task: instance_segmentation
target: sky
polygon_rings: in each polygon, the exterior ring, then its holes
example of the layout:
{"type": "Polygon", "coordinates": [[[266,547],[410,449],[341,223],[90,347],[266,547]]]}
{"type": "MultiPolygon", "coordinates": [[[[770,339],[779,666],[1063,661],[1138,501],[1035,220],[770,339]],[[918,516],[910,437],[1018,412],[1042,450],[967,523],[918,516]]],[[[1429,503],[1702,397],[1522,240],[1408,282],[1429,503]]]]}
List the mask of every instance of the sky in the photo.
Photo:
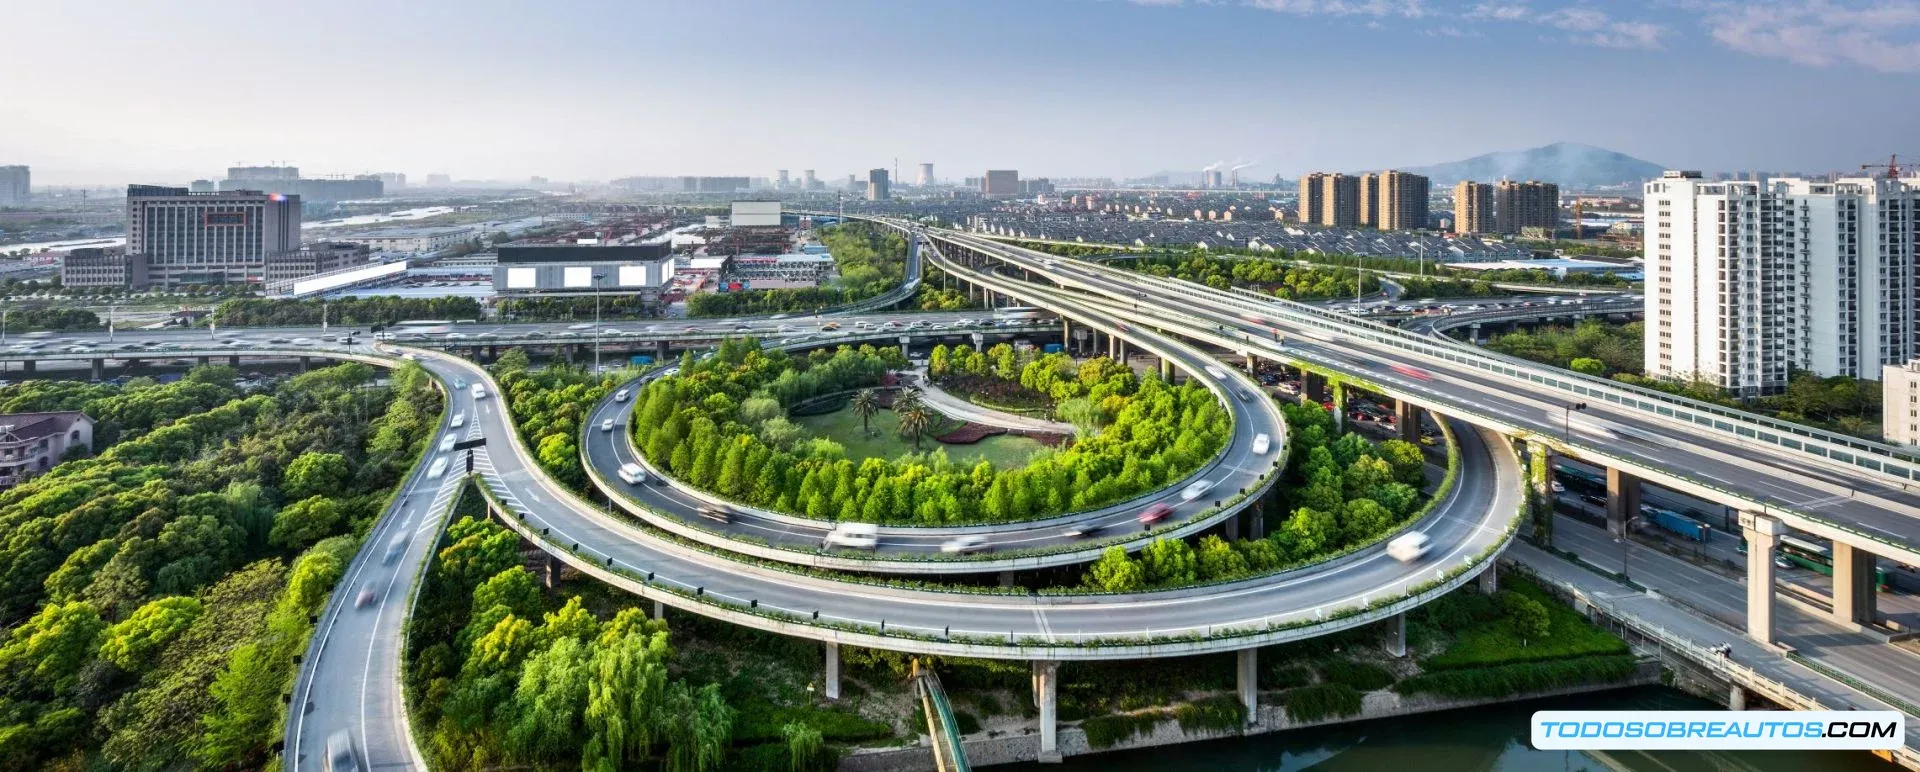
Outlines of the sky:
{"type": "Polygon", "coordinates": [[[279,3],[65,0],[0,3],[0,164],[30,164],[37,185],[172,183],[223,176],[227,165],[287,162],[312,175],[387,172],[475,179],[604,180],[633,175],[754,175],[814,168],[824,180],[897,164],[910,180],[918,162],[932,162],[943,180],[1011,167],[1028,176],[1129,176],[1239,162],[1253,179],[1313,170],[1415,166],[1564,141],[1594,144],[1675,168],[1846,171],[1900,152],[1920,160],[1920,0],[542,0],[427,0],[279,3]]]}

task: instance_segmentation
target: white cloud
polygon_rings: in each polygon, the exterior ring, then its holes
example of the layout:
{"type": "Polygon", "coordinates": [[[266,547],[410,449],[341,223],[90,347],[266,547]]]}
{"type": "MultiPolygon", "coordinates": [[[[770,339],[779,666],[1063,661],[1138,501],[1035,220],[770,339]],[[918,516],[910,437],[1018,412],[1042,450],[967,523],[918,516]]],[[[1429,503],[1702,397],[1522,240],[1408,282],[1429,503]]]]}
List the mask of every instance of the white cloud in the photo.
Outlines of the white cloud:
{"type": "Polygon", "coordinates": [[[1689,6],[1703,12],[1705,25],[1714,40],[1737,51],[1817,67],[1851,64],[1885,72],[1905,73],[1920,72],[1920,0],[1872,0],[1847,2],[1832,0],[1744,0],[1740,2],[1714,1],[1689,6]]]}

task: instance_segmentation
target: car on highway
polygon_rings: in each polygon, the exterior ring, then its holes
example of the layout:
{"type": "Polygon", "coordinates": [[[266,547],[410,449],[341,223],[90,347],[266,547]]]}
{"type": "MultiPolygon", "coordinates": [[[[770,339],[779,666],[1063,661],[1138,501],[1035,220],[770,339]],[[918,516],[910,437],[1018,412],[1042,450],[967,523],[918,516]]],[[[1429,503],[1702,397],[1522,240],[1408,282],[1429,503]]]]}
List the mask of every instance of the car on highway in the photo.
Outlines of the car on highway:
{"type": "Polygon", "coordinates": [[[617,474],[622,481],[630,485],[637,485],[645,483],[648,479],[644,469],[637,464],[629,462],[624,464],[618,469],[617,474]]]}
{"type": "Polygon", "coordinates": [[[453,428],[459,428],[464,426],[466,419],[465,412],[454,413],[449,425],[453,428]]]}
{"type": "Polygon", "coordinates": [[[1396,560],[1405,563],[1409,563],[1417,560],[1426,555],[1431,547],[1431,539],[1425,532],[1416,532],[1407,533],[1392,540],[1389,544],[1387,550],[1388,554],[1396,560]]]}
{"type": "Polygon", "coordinates": [[[1097,535],[1105,529],[1104,524],[1093,522],[1083,524],[1074,526],[1062,532],[1065,537],[1072,538],[1085,538],[1097,535]]]}
{"type": "Polygon", "coordinates": [[[480,384],[476,383],[471,386],[471,392],[472,398],[476,400],[483,399],[488,395],[484,387],[480,384]]]}
{"type": "Polygon", "coordinates": [[[941,546],[942,553],[951,554],[971,554],[989,551],[990,546],[985,536],[976,534],[967,534],[948,539],[941,546]]]}
{"type": "Polygon", "coordinates": [[[355,602],[355,608],[362,608],[368,605],[374,601],[376,596],[374,590],[370,588],[363,588],[357,596],[355,602]]]}
{"type": "Polygon", "coordinates": [[[593,329],[596,326],[592,323],[579,323],[570,325],[565,329],[573,331],[581,331],[593,329]]]}
{"type": "Polygon", "coordinates": [[[1140,513],[1136,519],[1143,525],[1151,525],[1167,518],[1172,513],[1172,507],[1164,502],[1156,502],[1140,513]]]}
{"type": "Polygon", "coordinates": [[[408,533],[404,532],[395,535],[395,536],[390,542],[385,557],[384,562],[391,563],[402,554],[403,554],[408,544],[408,533]]]}
{"type": "Polygon", "coordinates": [[[311,346],[315,345],[315,341],[311,338],[299,337],[300,338],[295,338],[290,341],[291,345],[302,346],[311,346]]]}
{"type": "Polygon", "coordinates": [[[457,377],[453,379],[453,384],[456,389],[466,389],[468,385],[467,381],[463,378],[457,377]]]}
{"type": "Polygon", "coordinates": [[[630,390],[624,388],[617,391],[614,396],[614,400],[617,402],[624,402],[628,400],[631,394],[630,390]]]}
{"type": "Polygon", "coordinates": [[[820,332],[828,332],[837,331],[842,328],[838,323],[830,322],[822,325],[818,328],[820,332]]]}
{"type": "Polygon", "coordinates": [[[610,432],[614,429],[615,422],[613,418],[608,418],[601,421],[600,430],[603,432],[610,432]]]}
{"type": "Polygon", "coordinates": [[[823,548],[842,548],[872,550],[877,548],[878,538],[878,526],[870,523],[839,523],[824,537],[823,548]]]}
{"type": "Polygon", "coordinates": [[[1269,434],[1265,433],[1260,433],[1256,435],[1252,444],[1252,450],[1255,455],[1265,455],[1271,448],[1271,438],[1269,434]]]}
{"type": "Polygon", "coordinates": [[[732,512],[730,508],[724,505],[703,505],[696,510],[701,517],[721,523],[730,523],[732,519],[732,512]]]}
{"type": "Polygon", "coordinates": [[[364,768],[358,762],[352,744],[350,733],[346,730],[339,730],[329,736],[326,743],[326,751],[325,772],[364,772],[364,768]]]}
{"type": "Polygon", "coordinates": [[[1181,496],[1184,501],[1190,501],[1198,498],[1204,495],[1214,487],[1216,482],[1208,480],[1199,480],[1187,486],[1181,491],[1181,496]]]}
{"type": "Polygon", "coordinates": [[[448,433],[442,437],[439,443],[439,452],[444,453],[452,451],[457,439],[457,435],[453,433],[448,433]]]}

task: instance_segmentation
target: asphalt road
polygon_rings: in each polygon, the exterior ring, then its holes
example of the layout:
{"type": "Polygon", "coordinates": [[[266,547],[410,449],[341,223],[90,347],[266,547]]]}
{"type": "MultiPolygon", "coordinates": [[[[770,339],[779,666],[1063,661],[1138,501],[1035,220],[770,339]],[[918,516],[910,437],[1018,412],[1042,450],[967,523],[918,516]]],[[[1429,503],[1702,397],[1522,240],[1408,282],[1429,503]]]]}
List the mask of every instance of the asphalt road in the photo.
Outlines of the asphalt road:
{"type": "Polygon", "coordinates": [[[361,762],[373,769],[415,768],[416,762],[400,689],[403,635],[422,566],[430,558],[465,469],[458,452],[439,453],[438,438],[451,432],[465,439],[480,437],[481,423],[469,420],[461,430],[448,427],[455,413],[473,413],[473,401],[466,392],[449,390],[448,412],[429,444],[421,465],[407,479],[393,503],[374,526],[337,587],[318,622],[295,687],[285,733],[284,761],[287,769],[324,770],[327,738],[337,731],[348,730],[361,762]],[[448,468],[437,477],[426,474],[436,459],[446,459],[448,468]],[[364,592],[373,594],[363,606],[358,601],[364,592]]]}

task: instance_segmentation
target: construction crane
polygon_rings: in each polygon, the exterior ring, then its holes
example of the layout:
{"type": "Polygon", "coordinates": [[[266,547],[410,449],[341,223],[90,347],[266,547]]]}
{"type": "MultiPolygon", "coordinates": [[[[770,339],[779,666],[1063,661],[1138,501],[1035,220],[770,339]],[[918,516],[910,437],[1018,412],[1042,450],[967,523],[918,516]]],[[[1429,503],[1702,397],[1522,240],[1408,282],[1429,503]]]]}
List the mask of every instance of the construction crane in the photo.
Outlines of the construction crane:
{"type": "Polygon", "coordinates": [[[1901,175],[1901,171],[1898,161],[1898,154],[1893,154],[1887,164],[1863,164],[1860,169],[1864,171],[1879,169],[1884,169],[1884,178],[1892,180],[1899,179],[1901,175]]]}

